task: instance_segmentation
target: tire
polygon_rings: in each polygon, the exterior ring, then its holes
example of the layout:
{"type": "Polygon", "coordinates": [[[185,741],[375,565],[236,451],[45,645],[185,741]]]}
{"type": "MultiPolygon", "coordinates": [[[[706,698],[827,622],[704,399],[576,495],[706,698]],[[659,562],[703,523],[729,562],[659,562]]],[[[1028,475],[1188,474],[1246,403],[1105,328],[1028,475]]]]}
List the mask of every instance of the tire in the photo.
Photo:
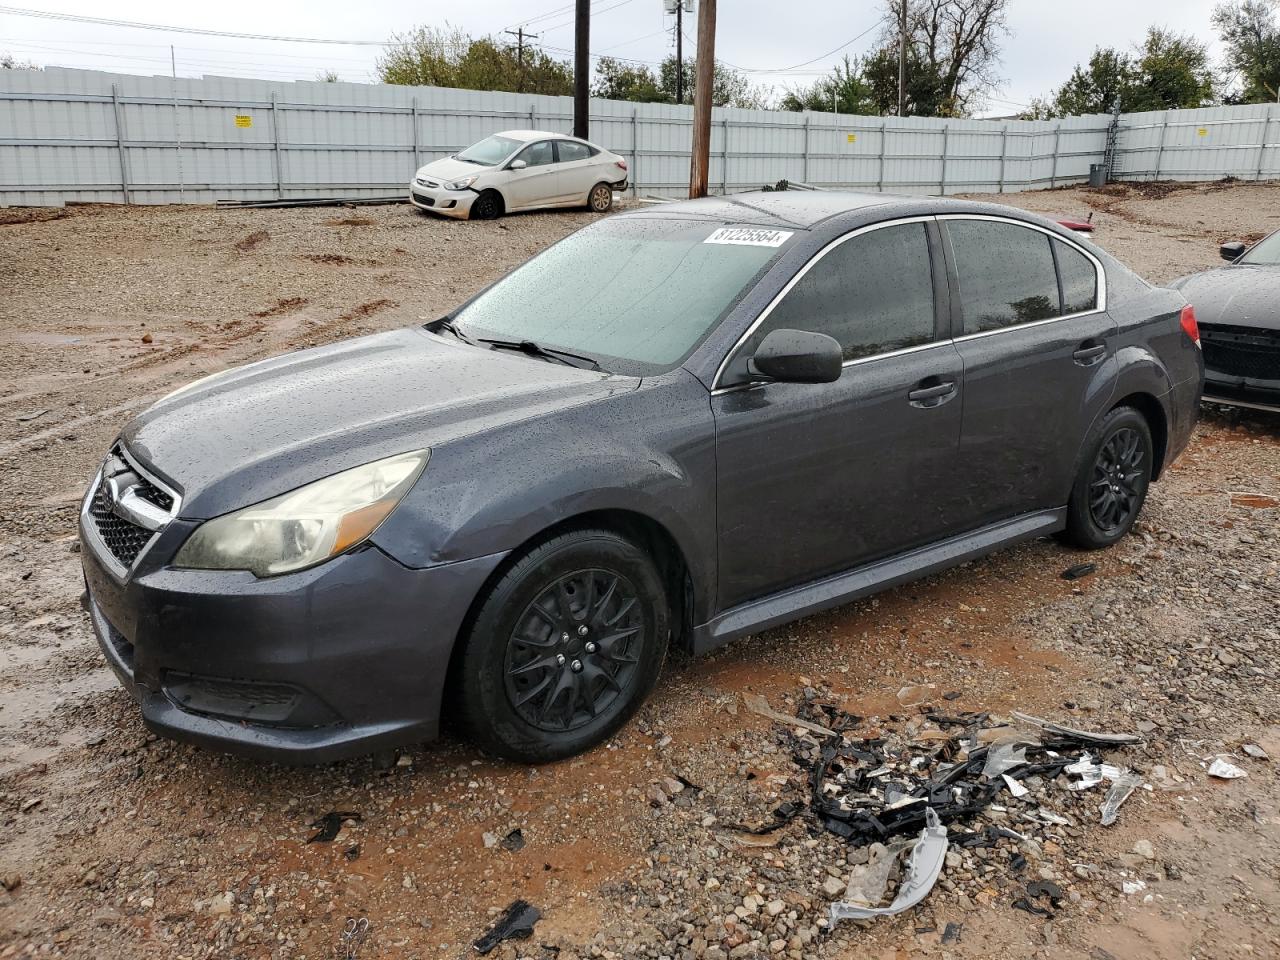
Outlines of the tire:
{"type": "Polygon", "coordinates": [[[1147,419],[1132,407],[1117,407],[1106,414],[1091,430],[1082,448],[1082,454],[1068,505],[1067,525],[1061,537],[1065,542],[1084,549],[1100,549],[1113,545],[1130,531],[1144,504],[1151,480],[1154,447],[1147,419]]]}
{"type": "Polygon", "coordinates": [[[590,210],[597,213],[607,213],[613,206],[613,190],[610,184],[602,182],[593,186],[588,196],[587,205],[590,210]]]}
{"type": "Polygon", "coordinates": [[[469,213],[469,219],[476,220],[487,220],[496,219],[502,216],[504,212],[504,203],[502,197],[497,191],[490,189],[482,192],[472,204],[469,213]]]}
{"type": "Polygon", "coordinates": [[[454,683],[457,707],[464,731],[487,752],[519,762],[538,763],[567,758],[605,741],[629,720],[653,688],[664,660],[670,629],[670,611],[663,582],[649,557],[633,543],[609,530],[591,529],[566,532],[534,547],[516,561],[485,596],[469,630],[454,683]]]}

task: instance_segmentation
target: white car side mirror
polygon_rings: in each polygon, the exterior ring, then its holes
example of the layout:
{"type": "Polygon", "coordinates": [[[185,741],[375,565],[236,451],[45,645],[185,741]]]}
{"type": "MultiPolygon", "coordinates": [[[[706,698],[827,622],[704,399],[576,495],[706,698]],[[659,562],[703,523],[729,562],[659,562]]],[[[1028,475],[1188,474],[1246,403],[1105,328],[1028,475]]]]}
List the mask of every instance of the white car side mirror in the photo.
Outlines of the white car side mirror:
{"type": "Polygon", "coordinates": [[[510,165],[510,169],[515,170],[521,170],[527,168],[527,162],[522,159],[516,159],[510,165]]]}

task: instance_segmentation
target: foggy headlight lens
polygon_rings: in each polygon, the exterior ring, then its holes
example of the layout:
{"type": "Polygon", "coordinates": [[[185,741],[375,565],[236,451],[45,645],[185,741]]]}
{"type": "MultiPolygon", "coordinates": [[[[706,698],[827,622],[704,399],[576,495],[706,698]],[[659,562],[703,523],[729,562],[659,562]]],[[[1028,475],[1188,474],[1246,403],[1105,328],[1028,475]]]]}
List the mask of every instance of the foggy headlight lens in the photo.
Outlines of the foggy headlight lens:
{"type": "Polygon", "coordinates": [[[369,537],[386,518],[417,479],[430,456],[427,449],[380,460],[319,480],[283,495],[203,523],[186,541],[174,559],[174,566],[201,569],[244,569],[264,578],[319,564],[369,537]]]}

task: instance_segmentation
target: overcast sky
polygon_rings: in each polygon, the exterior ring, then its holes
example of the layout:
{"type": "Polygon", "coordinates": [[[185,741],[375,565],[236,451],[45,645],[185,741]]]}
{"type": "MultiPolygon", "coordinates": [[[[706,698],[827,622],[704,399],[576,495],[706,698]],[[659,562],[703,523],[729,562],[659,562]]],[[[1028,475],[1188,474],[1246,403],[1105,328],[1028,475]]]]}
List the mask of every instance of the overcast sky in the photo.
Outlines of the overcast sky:
{"type": "MultiPolygon", "coordinates": [[[[468,3],[407,3],[402,0],[364,0],[360,2],[228,0],[206,5],[175,4],[168,0],[11,0],[13,6],[98,17],[244,33],[374,41],[419,24],[450,23],[475,35],[494,34],[524,24],[553,55],[568,57],[573,41],[572,0],[472,0],[468,3]]],[[[170,73],[170,45],[174,46],[179,76],[214,74],[280,79],[313,79],[321,69],[334,69],[344,81],[373,81],[378,46],[255,41],[33,18],[10,13],[0,6],[0,50],[37,63],[149,74],[170,73]]],[[[1210,25],[1211,0],[1011,0],[1000,71],[1006,81],[989,102],[986,114],[1015,113],[1033,97],[1046,94],[1099,44],[1129,48],[1155,23],[1211,41],[1215,58],[1221,51],[1210,25]]],[[[754,72],[755,80],[779,91],[808,82],[846,53],[867,53],[879,35],[880,0],[720,0],[717,36],[717,58],[754,72]],[[795,70],[783,70],[816,58],[817,62],[795,70]],[[862,34],[843,51],[828,52],[862,34]]],[[[662,0],[593,0],[591,52],[656,63],[672,49],[672,20],[662,13],[662,0]]],[[[696,36],[696,16],[688,16],[685,33],[696,36]]]]}

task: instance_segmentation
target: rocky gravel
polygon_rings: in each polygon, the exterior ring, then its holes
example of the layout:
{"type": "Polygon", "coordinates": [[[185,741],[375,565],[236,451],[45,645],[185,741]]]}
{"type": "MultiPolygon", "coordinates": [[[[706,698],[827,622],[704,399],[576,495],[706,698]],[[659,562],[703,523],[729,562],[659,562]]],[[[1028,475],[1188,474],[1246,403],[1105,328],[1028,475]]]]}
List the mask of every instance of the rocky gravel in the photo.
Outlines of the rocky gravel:
{"type": "MultiPolygon", "coordinates": [[[[532,938],[502,944],[490,956],[507,958],[1121,958],[1280,956],[1280,689],[1274,652],[1280,637],[1280,417],[1207,406],[1191,446],[1153,489],[1136,533],[1110,551],[1084,556],[1045,539],[912,585],[742,641],[699,661],[676,657],[636,722],[589,756],[537,769],[499,763],[452,739],[408,751],[386,770],[363,760],[301,771],[239,760],[153,738],[104,667],[80,609],[74,503],[97,459],[129,412],[197,374],[300,346],[432,317],[546,243],[590,220],[587,214],[535,215],[482,224],[430,220],[400,206],[349,211],[90,208],[0,225],[0,710],[0,957],[319,959],[340,948],[362,958],[460,958],[516,898],[542,910],[532,938]],[[1079,728],[1140,734],[1144,742],[1103,752],[1143,780],[1109,828],[1098,821],[1106,785],[1075,791],[1068,773],[1027,780],[1028,797],[1000,793],[980,816],[948,826],[954,841],[937,885],[918,909],[890,919],[828,923],[829,904],[863,881],[884,852],[831,834],[802,805],[811,797],[810,758],[824,738],[750,709],[758,695],[783,716],[856,717],[845,742],[913,743],[937,726],[927,712],[988,714],[992,728],[1021,711],[1079,728]],[[1021,834],[967,847],[960,838],[991,825],[1021,834]],[[346,918],[369,918],[366,938],[341,943],[346,918]],[[1248,775],[1224,781],[1207,773],[1220,757],[1248,775]],[[1085,561],[1097,569],[1073,581],[1061,573],[1085,561]],[[1041,807],[1069,821],[1045,823],[1041,807]]],[[[1208,185],[1161,191],[1128,187],[1021,194],[1002,199],[1049,213],[1096,212],[1099,242],[1157,282],[1214,263],[1217,241],[1280,226],[1275,186],[1208,185]]]]}

